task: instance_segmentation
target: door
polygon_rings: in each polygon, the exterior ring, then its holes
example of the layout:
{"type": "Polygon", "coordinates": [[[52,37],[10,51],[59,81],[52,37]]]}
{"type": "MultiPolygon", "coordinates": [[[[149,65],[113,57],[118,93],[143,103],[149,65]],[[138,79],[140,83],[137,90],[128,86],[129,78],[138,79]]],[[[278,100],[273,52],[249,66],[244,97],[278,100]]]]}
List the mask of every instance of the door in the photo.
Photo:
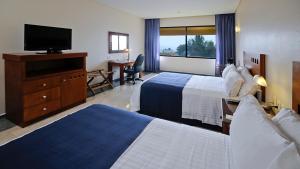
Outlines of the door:
{"type": "Polygon", "coordinates": [[[74,73],[66,75],[62,77],[62,86],[61,90],[62,98],[62,107],[68,107],[76,104],[81,102],[85,102],[86,98],[86,73],[84,72],[80,72],[82,73],[74,73]]]}

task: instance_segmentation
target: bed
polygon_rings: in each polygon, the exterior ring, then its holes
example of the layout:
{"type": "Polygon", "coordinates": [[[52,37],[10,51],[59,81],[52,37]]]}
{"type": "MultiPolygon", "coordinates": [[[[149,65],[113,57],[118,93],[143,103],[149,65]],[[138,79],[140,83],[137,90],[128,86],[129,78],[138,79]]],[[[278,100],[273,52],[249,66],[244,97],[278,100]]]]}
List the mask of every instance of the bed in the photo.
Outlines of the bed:
{"type": "MultiPolygon", "coordinates": [[[[288,146],[292,144],[278,134],[270,120],[268,120],[263,110],[255,98],[253,96],[244,99],[240,104],[233,118],[230,136],[212,131],[172,122],[110,107],[103,105],[93,105],[80,111],[66,117],[17,139],[0,146],[0,161],[1,169],[103,169],[195,169],[234,169],[238,168],[249,169],[264,169],[274,161],[273,159],[288,146]],[[260,149],[264,149],[263,153],[260,149]]],[[[288,159],[285,155],[283,159],[288,159]]]]}
{"type": "Polygon", "coordinates": [[[228,136],[222,134],[209,131],[150,117],[133,112],[129,112],[103,105],[93,105],[89,107],[46,126],[20,138],[3,145],[0,148],[0,163],[1,169],[81,169],[85,168],[90,169],[124,168],[122,166],[133,169],[148,163],[147,168],[160,168],[156,165],[166,165],[170,166],[161,168],[169,168],[175,165],[180,168],[186,168],[183,166],[192,166],[189,168],[201,168],[200,165],[204,165],[211,169],[229,169],[229,141],[228,136]]]}
{"type": "MultiPolygon", "coordinates": [[[[203,123],[213,125],[222,126],[222,98],[227,98],[223,84],[225,80],[221,77],[207,76],[203,76],[179,73],[171,73],[163,72],[143,82],[140,87],[136,88],[131,97],[130,104],[131,111],[138,111],[143,114],[161,118],[168,120],[190,124],[190,122],[200,121],[203,123]]],[[[265,55],[261,54],[257,55],[244,52],[243,61],[244,66],[249,69],[249,70],[252,75],[259,75],[265,77],[265,55]]],[[[262,98],[265,98],[265,89],[262,89],[262,98]]],[[[236,100],[237,98],[230,98],[236,100]]]]}

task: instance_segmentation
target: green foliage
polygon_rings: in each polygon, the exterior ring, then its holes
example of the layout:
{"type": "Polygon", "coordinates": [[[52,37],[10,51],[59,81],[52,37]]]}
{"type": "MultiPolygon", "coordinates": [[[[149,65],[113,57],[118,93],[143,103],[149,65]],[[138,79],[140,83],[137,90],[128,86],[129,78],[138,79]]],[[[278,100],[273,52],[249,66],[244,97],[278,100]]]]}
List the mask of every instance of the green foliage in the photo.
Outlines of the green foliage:
{"type": "MultiPolygon", "coordinates": [[[[216,54],[216,49],[214,43],[211,41],[206,41],[204,37],[202,35],[198,35],[194,37],[196,38],[190,39],[188,40],[187,45],[188,50],[186,51],[188,52],[187,55],[190,56],[198,56],[203,57],[214,58],[216,54]]],[[[177,46],[177,54],[180,56],[185,56],[185,52],[186,52],[185,48],[185,44],[184,44],[177,46]]]]}

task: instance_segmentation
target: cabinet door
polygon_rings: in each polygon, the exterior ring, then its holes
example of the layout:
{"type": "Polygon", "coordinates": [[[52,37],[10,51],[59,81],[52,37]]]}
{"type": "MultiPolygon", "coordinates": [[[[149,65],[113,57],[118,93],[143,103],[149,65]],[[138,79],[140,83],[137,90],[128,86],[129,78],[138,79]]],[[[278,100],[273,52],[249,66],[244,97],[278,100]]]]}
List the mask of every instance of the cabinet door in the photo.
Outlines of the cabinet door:
{"type": "Polygon", "coordinates": [[[72,73],[74,74],[67,75],[62,77],[62,87],[61,91],[62,103],[62,107],[66,107],[74,105],[74,104],[82,102],[86,100],[86,73],[72,73]]]}

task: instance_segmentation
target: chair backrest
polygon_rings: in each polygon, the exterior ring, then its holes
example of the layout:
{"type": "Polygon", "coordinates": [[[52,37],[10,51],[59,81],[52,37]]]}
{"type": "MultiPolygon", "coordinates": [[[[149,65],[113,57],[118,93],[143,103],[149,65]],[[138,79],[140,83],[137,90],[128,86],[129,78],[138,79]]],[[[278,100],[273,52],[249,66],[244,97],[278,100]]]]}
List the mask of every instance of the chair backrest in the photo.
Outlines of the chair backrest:
{"type": "Polygon", "coordinates": [[[141,53],[140,55],[138,55],[137,59],[136,59],[134,64],[133,67],[135,72],[139,72],[143,70],[143,67],[142,66],[144,61],[144,57],[141,53]]]}

